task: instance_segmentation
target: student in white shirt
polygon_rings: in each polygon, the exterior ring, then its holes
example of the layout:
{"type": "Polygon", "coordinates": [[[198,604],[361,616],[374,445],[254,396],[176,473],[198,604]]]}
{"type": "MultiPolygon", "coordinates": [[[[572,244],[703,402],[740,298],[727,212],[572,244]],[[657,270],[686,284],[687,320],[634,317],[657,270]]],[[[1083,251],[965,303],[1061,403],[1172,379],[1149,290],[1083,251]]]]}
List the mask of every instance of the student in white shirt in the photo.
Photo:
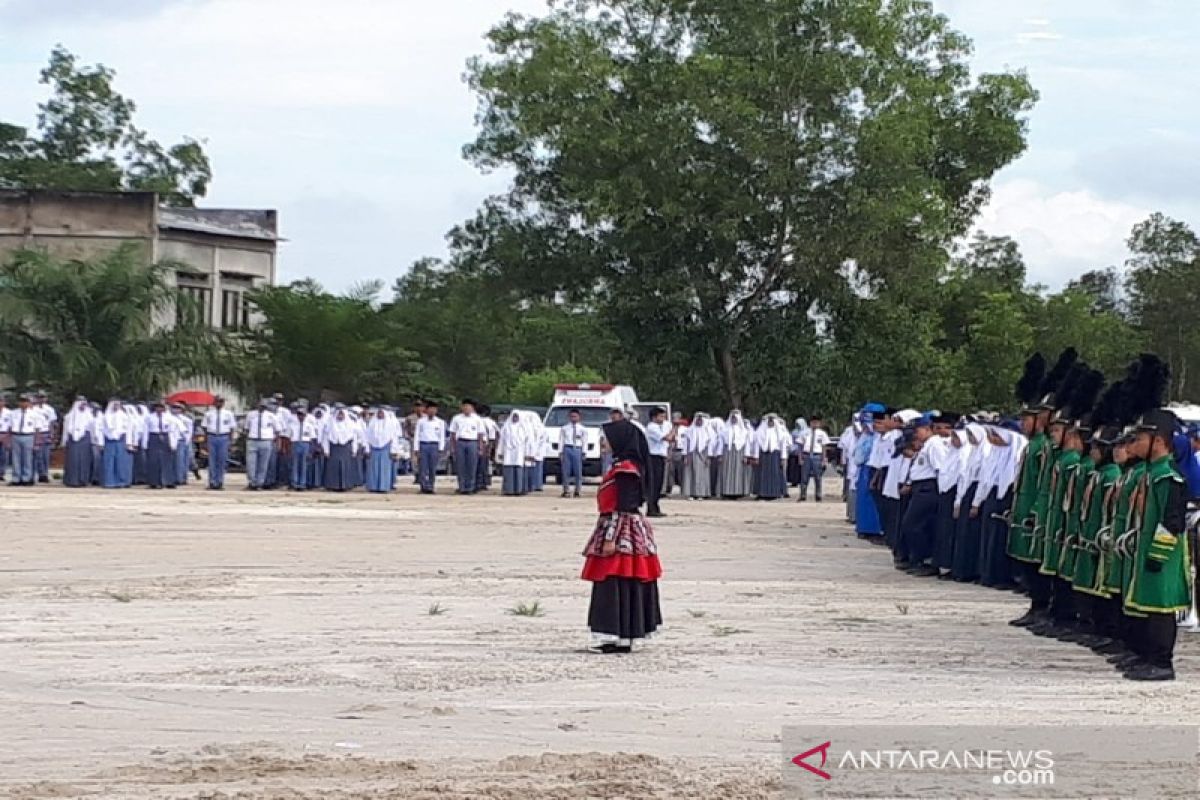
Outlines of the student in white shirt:
{"type": "MultiPolygon", "coordinates": [[[[186,485],[189,472],[193,471],[195,421],[185,405],[180,403],[173,403],[170,408],[170,412],[180,427],[180,437],[174,453],[174,462],[177,485],[186,485]]],[[[194,475],[199,479],[198,470],[194,475]]]]}
{"type": "Polygon", "coordinates": [[[34,465],[38,483],[49,483],[49,468],[53,444],[52,437],[59,418],[57,412],[49,403],[45,392],[39,392],[35,394],[33,410],[42,415],[45,421],[44,430],[39,432],[35,438],[34,465]]]}
{"type": "Polygon", "coordinates": [[[8,397],[0,393],[0,483],[5,483],[6,475],[9,464],[9,452],[8,439],[11,411],[8,407],[8,397]]]}
{"type": "Polygon", "coordinates": [[[486,429],[482,419],[476,412],[475,401],[467,399],[462,402],[460,412],[451,421],[449,428],[458,482],[458,494],[467,495],[475,494],[478,490],[477,477],[480,458],[480,440],[486,438],[486,429]]]}
{"type": "Polygon", "coordinates": [[[422,405],[422,415],[416,422],[414,428],[415,443],[418,451],[418,479],[422,495],[435,493],[436,476],[438,465],[447,445],[447,430],[445,422],[437,416],[439,407],[436,401],[428,401],[422,405]]]}
{"type": "Polygon", "coordinates": [[[583,476],[584,456],[588,439],[587,429],[581,422],[582,416],[579,410],[571,410],[568,416],[569,422],[560,429],[560,453],[562,496],[568,498],[573,487],[573,497],[580,498],[583,476]]]}
{"type": "Polygon", "coordinates": [[[317,419],[308,412],[306,403],[298,403],[294,412],[291,416],[290,430],[291,452],[290,488],[295,491],[306,491],[309,487],[310,474],[309,465],[315,451],[319,446],[319,429],[317,419]]]}
{"type": "Polygon", "coordinates": [[[509,415],[500,431],[497,451],[502,470],[502,494],[506,496],[524,496],[528,491],[525,470],[526,464],[532,462],[534,444],[531,430],[523,418],[519,410],[514,409],[509,415]]]}
{"type": "Polygon", "coordinates": [[[267,484],[271,458],[278,433],[278,417],[269,410],[269,401],[265,398],[260,400],[256,409],[247,414],[244,424],[246,439],[246,469],[248,481],[247,490],[255,491],[263,489],[267,484]]]}
{"type": "Polygon", "coordinates": [[[225,408],[225,397],[216,396],[213,407],[206,412],[202,421],[208,452],[208,490],[223,490],[230,447],[237,434],[237,423],[234,414],[225,408]]]}
{"type": "Polygon", "coordinates": [[[333,407],[329,419],[321,432],[321,444],[325,459],[323,469],[324,488],[329,491],[344,492],[354,488],[357,469],[355,451],[358,445],[358,424],[344,404],[338,403],[333,407]]]}
{"type": "Polygon", "coordinates": [[[378,407],[371,410],[366,425],[365,434],[368,451],[368,460],[364,483],[368,493],[388,493],[394,488],[395,474],[396,441],[401,436],[401,427],[399,421],[384,407],[378,407]]]}
{"type": "Polygon", "coordinates": [[[145,422],[142,444],[146,454],[146,480],[150,489],[175,488],[177,484],[175,453],[180,444],[184,433],[182,425],[174,415],[167,411],[165,404],[159,400],[152,404],[152,409],[145,422]]]}
{"type": "Polygon", "coordinates": [[[61,444],[65,452],[63,479],[64,486],[76,488],[90,486],[92,481],[93,448],[92,439],[94,423],[94,415],[90,405],[85,397],[79,395],[64,418],[61,435],[61,444]]]}
{"type": "Polygon", "coordinates": [[[35,486],[36,473],[34,466],[34,453],[38,435],[48,435],[46,417],[32,406],[32,397],[25,395],[20,398],[19,407],[11,412],[9,419],[9,440],[13,469],[13,486],[35,486]]]}
{"type": "Polygon", "coordinates": [[[663,494],[666,466],[670,450],[674,437],[674,428],[667,419],[666,409],[654,408],[650,415],[650,422],[646,427],[647,440],[650,457],[649,471],[650,475],[650,492],[647,503],[649,517],[660,517],[665,516],[661,511],[659,502],[663,494]]]}
{"type": "Polygon", "coordinates": [[[823,477],[827,464],[826,449],[832,440],[824,428],[825,423],[821,415],[813,415],[809,421],[808,427],[804,432],[802,439],[798,442],[801,477],[798,502],[806,501],[809,482],[815,483],[815,502],[823,502],[823,477]]]}

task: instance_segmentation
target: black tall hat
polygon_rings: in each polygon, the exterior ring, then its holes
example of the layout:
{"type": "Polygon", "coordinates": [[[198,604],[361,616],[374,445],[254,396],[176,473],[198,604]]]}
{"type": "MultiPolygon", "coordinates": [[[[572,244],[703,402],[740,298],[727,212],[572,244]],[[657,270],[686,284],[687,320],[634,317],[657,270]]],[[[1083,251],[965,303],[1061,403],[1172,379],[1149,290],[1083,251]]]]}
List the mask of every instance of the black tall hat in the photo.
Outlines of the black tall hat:
{"type": "Polygon", "coordinates": [[[1046,411],[1053,410],[1061,405],[1056,404],[1055,397],[1060,387],[1078,358],[1078,354],[1074,347],[1069,347],[1061,353],[1054,366],[1043,378],[1038,388],[1038,393],[1040,397],[1039,410],[1046,411]]]}
{"type": "Polygon", "coordinates": [[[1090,370],[1086,362],[1076,360],[1071,365],[1067,373],[1051,396],[1050,404],[1057,410],[1054,418],[1057,422],[1072,419],[1070,410],[1076,393],[1084,378],[1089,374],[1090,370]]]}
{"type": "Polygon", "coordinates": [[[1015,388],[1015,395],[1024,411],[1036,411],[1033,407],[1039,398],[1039,389],[1046,373],[1046,360],[1039,351],[1034,354],[1025,362],[1024,371],[1015,388]]]}
{"type": "Polygon", "coordinates": [[[1132,422],[1147,412],[1162,406],[1170,375],[1169,367],[1158,355],[1146,353],[1139,356],[1137,360],[1129,365],[1127,372],[1128,393],[1127,422],[1132,422]]]}
{"type": "Polygon", "coordinates": [[[1104,374],[1097,370],[1089,370],[1077,383],[1071,402],[1070,412],[1071,416],[1077,423],[1077,427],[1085,436],[1093,430],[1092,413],[1105,382],[1104,374]]]}
{"type": "Polygon", "coordinates": [[[1137,422],[1137,431],[1150,433],[1163,439],[1170,443],[1179,427],[1179,419],[1174,413],[1166,409],[1154,408],[1144,413],[1137,422]]]}

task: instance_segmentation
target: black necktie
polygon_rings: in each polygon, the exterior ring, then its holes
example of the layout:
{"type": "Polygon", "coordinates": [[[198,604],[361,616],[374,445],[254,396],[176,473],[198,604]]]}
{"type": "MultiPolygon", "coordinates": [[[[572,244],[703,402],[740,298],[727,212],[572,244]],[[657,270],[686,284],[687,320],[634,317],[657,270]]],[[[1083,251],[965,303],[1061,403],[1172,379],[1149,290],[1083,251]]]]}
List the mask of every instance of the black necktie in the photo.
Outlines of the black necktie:
{"type": "Polygon", "coordinates": [[[24,434],[24,428],[25,414],[26,414],[25,410],[21,410],[21,416],[18,431],[19,434],[24,434]]]}

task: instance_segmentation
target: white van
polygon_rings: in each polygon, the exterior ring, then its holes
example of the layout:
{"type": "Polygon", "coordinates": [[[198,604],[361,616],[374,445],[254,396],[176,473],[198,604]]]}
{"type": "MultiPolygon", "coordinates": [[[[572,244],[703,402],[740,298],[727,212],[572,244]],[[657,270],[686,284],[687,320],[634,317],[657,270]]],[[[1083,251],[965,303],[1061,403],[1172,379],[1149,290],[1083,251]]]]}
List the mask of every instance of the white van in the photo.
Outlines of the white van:
{"type": "Polygon", "coordinates": [[[552,403],[543,420],[549,437],[550,447],[544,461],[546,474],[561,482],[560,441],[560,429],[569,423],[569,412],[576,410],[581,413],[581,422],[587,429],[588,437],[584,455],[584,477],[597,477],[602,474],[601,427],[610,421],[611,410],[638,410],[639,422],[644,425],[649,422],[649,410],[655,406],[661,406],[669,412],[670,404],[648,404],[640,402],[634,389],[629,386],[609,384],[561,384],[556,386],[552,403]]]}

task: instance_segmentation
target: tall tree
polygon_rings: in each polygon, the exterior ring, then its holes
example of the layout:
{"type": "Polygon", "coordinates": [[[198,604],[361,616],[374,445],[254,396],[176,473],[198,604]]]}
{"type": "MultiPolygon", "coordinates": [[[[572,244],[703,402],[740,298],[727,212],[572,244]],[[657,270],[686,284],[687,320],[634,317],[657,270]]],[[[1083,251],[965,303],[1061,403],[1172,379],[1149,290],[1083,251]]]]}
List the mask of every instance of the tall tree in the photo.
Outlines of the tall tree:
{"type": "Polygon", "coordinates": [[[1200,306],[1200,237],[1186,224],[1157,213],[1134,228],[1128,242],[1132,255],[1127,264],[1129,271],[1127,283],[1131,316],[1153,344],[1158,353],[1169,362],[1172,373],[1171,399],[1184,400],[1195,385],[1196,374],[1200,374],[1200,328],[1193,323],[1194,309],[1200,306]]]}
{"type": "Polygon", "coordinates": [[[60,399],[82,393],[92,398],[160,396],[182,379],[215,375],[219,367],[220,337],[193,314],[178,314],[179,324],[169,325],[179,304],[188,302],[178,294],[167,265],[147,265],[133,246],[127,246],[91,260],[58,260],[43,252],[19,251],[0,268],[0,373],[7,374],[20,386],[44,387],[60,399]]]}
{"type": "Polygon", "coordinates": [[[75,56],[60,46],[52,51],[48,66],[41,72],[41,83],[50,87],[50,98],[39,106],[36,135],[20,126],[0,121],[0,188],[79,190],[139,190],[160,192],[168,203],[192,206],[196,199],[204,196],[212,176],[211,166],[200,142],[189,138],[171,146],[163,146],[134,124],[136,104],[113,88],[114,71],[102,65],[81,66],[75,56]]]}
{"type": "Polygon", "coordinates": [[[284,392],[289,395],[328,400],[397,401],[430,392],[422,366],[414,353],[403,345],[400,333],[378,309],[378,298],[383,286],[371,281],[344,295],[332,295],[313,281],[302,281],[283,287],[262,287],[249,296],[262,322],[246,334],[241,355],[235,362],[235,375],[230,376],[246,393],[284,392]]]}
{"type": "Polygon", "coordinates": [[[1086,295],[1091,299],[1093,312],[1098,314],[1122,311],[1122,278],[1114,267],[1104,269],[1092,270],[1068,282],[1066,289],[1086,295]]]}
{"type": "Polygon", "coordinates": [[[927,283],[942,269],[948,242],[965,232],[988,195],[988,178],[1025,149],[1025,121],[1036,94],[1020,74],[969,75],[970,44],[923,0],[844,0],[695,0],[557,0],[544,18],[509,17],[488,34],[495,57],[473,61],[468,80],[481,99],[479,136],[466,152],[480,167],[509,167],[517,172],[507,204],[526,228],[555,230],[564,246],[589,253],[578,270],[543,270],[539,280],[545,287],[593,289],[606,309],[641,307],[641,324],[620,327],[627,348],[642,347],[654,317],[665,314],[679,336],[700,346],[720,378],[726,402],[742,405],[746,394],[739,366],[747,353],[762,344],[748,338],[758,316],[783,305],[822,314],[852,291],[927,283]]]}

